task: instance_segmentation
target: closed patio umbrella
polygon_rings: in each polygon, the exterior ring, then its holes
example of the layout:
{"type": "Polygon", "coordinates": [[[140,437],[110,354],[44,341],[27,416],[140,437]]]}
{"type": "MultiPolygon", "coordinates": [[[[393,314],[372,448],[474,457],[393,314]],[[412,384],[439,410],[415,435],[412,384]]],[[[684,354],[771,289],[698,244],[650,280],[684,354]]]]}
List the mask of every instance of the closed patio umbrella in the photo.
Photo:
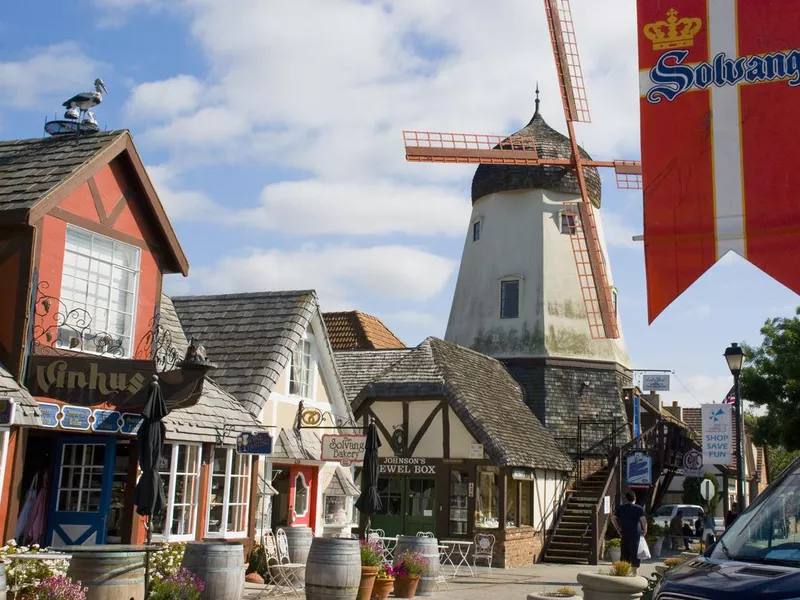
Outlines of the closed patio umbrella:
{"type": "Polygon", "coordinates": [[[362,535],[365,539],[371,521],[371,516],[382,508],[382,503],[378,493],[378,479],[379,475],[378,450],[381,445],[376,425],[372,419],[368,427],[361,483],[361,493],[355,504],[357,508],[366,519],[362,535]]]}

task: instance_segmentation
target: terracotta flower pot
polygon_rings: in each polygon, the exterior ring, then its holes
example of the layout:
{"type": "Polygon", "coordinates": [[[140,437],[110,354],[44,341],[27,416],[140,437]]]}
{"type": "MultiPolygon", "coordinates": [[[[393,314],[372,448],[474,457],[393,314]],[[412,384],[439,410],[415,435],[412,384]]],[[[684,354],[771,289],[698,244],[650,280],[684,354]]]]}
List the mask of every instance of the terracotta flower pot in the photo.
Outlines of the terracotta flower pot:
{"type": "Polygon", "coordinates": [[[379,566],[361,566],[361,578],[357,598],[357,600],[370,600],[372,593],[374,584],[379,570],[379,566]]]}
{"type": "Polygon", "coordinates": [[[420,577],[419,575],[409,575],[407,576],[400,576],[395,579],[394,588],[394,593],[396,598],[403,598],[410,599],[415,597],[420,577]]]}
{"type": "Polygon", "coordinates": [[[372,594],[370,600],[386,600],[394,588],[395,580],[386,578],[377,578],[374,583],[372,594]]]}
{"type": "Polygon", "coordinates": [[[622,577],[618,576],[613,576],[595,572],[582,572],[577,575],[578,582],[582,587],[584,600],[636,600],[642,597],[642,592],[648,588],[648,581],[645,577],[637,576],[622,577]]]}

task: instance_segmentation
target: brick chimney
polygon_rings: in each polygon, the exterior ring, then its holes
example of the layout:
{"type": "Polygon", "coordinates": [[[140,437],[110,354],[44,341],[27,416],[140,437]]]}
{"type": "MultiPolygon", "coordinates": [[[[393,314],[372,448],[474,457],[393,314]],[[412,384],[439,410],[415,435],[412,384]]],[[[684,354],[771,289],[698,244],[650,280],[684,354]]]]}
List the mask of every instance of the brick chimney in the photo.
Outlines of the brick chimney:
{"type": "Polygon", "coordinates": [[[682,416],[682,407],[680,407],[677,401],[673,401],[671,406],[663,406],[663,409],[671,414],[676,418],[681,421],[683,421],[682,416]]]}

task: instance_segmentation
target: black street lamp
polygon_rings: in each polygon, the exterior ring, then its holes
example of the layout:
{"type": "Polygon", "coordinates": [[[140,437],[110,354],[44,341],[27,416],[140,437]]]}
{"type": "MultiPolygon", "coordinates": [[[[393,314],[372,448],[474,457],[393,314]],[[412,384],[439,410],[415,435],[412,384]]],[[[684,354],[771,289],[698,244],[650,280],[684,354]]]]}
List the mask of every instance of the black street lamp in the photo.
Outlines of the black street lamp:
{"type": "Polygon", "coordinates": [[[744,424],[742,402],[740,393],[739,378],[744,359],[744,353],[742,348],[736,343],[733,343],[725,350],[724,355],[734,379],[734,391],[735,405],[737,420],[737,447],[736,451],[737,457],[737,502],[739,515],[745,508],[745,493],[744,488],[745,484],[744,453],[744,424]]]}

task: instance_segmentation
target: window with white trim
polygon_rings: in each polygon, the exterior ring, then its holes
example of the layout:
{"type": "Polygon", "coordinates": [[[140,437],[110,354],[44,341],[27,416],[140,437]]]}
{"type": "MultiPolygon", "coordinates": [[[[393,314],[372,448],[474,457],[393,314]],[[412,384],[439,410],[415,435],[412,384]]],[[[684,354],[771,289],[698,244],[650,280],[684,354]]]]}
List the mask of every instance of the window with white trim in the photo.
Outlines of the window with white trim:
{"type": "Polygon", "coordinates": [[[517,278],[500,280],[500,319],[510,319],[519,317],[520,294],[521,280],[517,278]]]}
{"type": "Polygon", "coordinates": [[[289,394],[305,398],[312,399],[312,388],[314,361],[312,355],[312,342],[308,339],[301,339],[292,355],[290,370],[289,394]]]}
{"type": "Polygon", "coordinates": [[[95,352],[127,357],[131,357],[140,264],[140,249],[74,226],[67,225],[60,298],[65,307],[65,318],[58,331],[57,346],[91,353],[95,352]],[[86,324],[86,313],[92,321],[86,324]]]}
{"type": "Polygon", "coordinates": [[[307,514],[309,505],[309,488],[302,472],[298,472],[295,478],[295,489],[293,511],[297,517],[303,517],[307,514]]]}
{"type": "Polygon", "coordinates": [[[246,535],[248,514],[249,480],[251,461],[251,456],[238,454],[233,448],[215,448],[212,463],[212,471],[209,484],[208,514],[206,535],[210,537],[240,537],[246,535]]]}
{"type": "Polygon", "coordinates": [[[164,510],[154,521],[154,537],[166,541],[186,541],[195,539],[199,485],[199,478],[201,463],[201,446],[192,444],[165,444],[159,465],[159,472],[163,482],[168,503],[164,510]]]}

